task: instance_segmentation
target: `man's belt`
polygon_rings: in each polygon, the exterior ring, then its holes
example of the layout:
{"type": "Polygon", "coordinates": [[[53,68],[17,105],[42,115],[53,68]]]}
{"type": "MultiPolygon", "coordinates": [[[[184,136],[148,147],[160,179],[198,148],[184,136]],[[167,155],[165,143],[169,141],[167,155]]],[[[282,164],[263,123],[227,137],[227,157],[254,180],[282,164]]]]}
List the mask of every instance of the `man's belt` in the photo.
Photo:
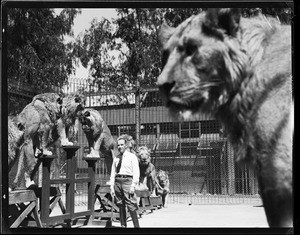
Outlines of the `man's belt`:
{"type": "Polygon", "coordinates": [[[129,175],[122,175],[118,174],[117,173],[116,178],[133,178],[133,176],[129,175]]]}

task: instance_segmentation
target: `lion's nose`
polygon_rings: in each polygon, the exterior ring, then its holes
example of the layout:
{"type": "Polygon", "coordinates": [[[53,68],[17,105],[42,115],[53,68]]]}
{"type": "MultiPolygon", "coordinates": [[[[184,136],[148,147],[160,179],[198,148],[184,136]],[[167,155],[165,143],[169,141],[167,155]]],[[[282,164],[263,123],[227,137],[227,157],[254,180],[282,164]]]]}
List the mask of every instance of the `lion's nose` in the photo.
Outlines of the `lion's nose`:
{"type": "Polygon", "coordinates": [[[167,82],[162,84],[158,84],[159,90],[162,95],[166,98],[168,98],[168,97],[170,93],[170,92],[175,85],[175,81],[171,82],[167,82]]]}

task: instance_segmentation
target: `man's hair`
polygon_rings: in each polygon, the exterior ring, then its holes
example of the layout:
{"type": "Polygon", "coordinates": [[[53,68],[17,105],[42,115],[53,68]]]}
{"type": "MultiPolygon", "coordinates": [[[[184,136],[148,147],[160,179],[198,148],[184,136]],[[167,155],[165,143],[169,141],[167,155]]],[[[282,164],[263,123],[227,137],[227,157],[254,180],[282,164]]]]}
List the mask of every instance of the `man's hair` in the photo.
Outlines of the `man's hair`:
{"type": "Polygon", "coordinates": [[[125,134],[120,135],[117,139],[117,141],[122,140],[124,140],[126,145],[128,145],[128,137],[127,136],[129,135],[125,134]]]}

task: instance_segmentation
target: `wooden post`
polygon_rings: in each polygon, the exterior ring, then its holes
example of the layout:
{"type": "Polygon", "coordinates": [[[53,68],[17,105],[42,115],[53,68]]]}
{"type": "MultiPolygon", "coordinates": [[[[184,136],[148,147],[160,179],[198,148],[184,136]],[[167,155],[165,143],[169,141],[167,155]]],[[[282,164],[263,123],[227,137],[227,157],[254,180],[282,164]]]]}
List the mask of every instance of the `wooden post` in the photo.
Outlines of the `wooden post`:
{"type": "Polygon", "coordinates": [[[49,223],[48,224],[49,218],[49,210],[50,186],[50,171],[51,163],[56,156],[52,155],[53,156],[46,156],[44,155],[40,158],[42,162],[42,189],[40,207],[40,216],[42,223],[43,227],[48,227],[49,223]]]}
{"type": "Polygon", "coordinates": [[[67,157],[67,169],[66,176],[69,181],[66,185],[66,213],[69,213],[71,218],[75,217],[74,216],[74,208],[75,200],[74,196],[75,190],[75,183],[76,159],[75,155],[76,151],[81,147],[79,146],[74,146],[76,145],[72,146],[63,146],[62,148],[66,151],[67,157]]]}
{"type": "Polygon", "coordinates": [[[88,210],[91,211],[91,215],[89,219],[89,223],[93,221],[94,217],[94,212],[95,194],[95,179],[96,171],[95,173],[96,166],[96,162],[101,159],[97,157],[85,157],[83,158],[88,164],[88,176],[89,180],[88,185],[88,210]]]}

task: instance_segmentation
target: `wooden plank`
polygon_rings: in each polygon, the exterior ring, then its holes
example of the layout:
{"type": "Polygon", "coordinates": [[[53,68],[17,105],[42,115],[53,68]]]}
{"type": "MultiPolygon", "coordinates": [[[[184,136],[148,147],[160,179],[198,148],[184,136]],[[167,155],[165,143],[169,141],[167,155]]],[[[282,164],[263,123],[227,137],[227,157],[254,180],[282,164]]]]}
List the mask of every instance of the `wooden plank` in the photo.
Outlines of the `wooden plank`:
{"type": "Polygon", "coordinates": [[[38,200],[37,199],[35,192],[32,190],[17,190],[15,191],[11,191],[9,194],[9,203],[10,205],[13,204],[27,202],[38,200]]]}
{"type": "Polygon", "coordinates": [[[70,183],[70,179],[66,178],[61,178],[63,179],[51,179],[50,182],[52,184],[69,184],[70,183]]]}
{"type": "Polygon", "coordinates": [[[33,210],[33,214],[38,228],[39,226],[39,228],[43,227],[42,224],[39,213],[38,214],[37,202],[36,205],[34,209],[33,210]]]}
{"type": "Polygon", "coordinates": [[[47,227],[51,225],[54,226],[58,224],[65,223],[66,220],[71,220],[71,218],[72,218],[70,213],[66,213],[66,214],[56,216],[52,216],[48,218],[47,223],[47,227]]]}
{"type": "Polygon", "coordinates": [[[92,215],[93,211],[91,210],[85,210],[87,211],[74,212],[74,217],[73,218],[79,217],[92,215]]]}
{"type": "Polygon", "coordinates": [[[110,193],[110,186],[108,185],[102,185],[102,186],[98,184],[99,185],[96,185],[95,193],[100,196],[103,195],[107,194],[105,193],[110,193]]]}
{"type": "Polygon", "coordinates": [[[149,191],[147,190],[142,191],[138,190],[136,190],[135,193],[137,197],[149,197],[151,195],[149,191]]]}
{"type": "Polygon", "coordinates": [[[150,200],[150,204],[154,206],[162,206],[162,200],[161,196],[152,196],[148,199],[150,200]]]}
{"type": "Polygon", "coordinates": [[[36,202],[34,201],[32,201],[26,208],[18,217],[15,221],[10,227],[13,228],[17,228],[26,217],[32,210],[36,205],[36,202]]]}

